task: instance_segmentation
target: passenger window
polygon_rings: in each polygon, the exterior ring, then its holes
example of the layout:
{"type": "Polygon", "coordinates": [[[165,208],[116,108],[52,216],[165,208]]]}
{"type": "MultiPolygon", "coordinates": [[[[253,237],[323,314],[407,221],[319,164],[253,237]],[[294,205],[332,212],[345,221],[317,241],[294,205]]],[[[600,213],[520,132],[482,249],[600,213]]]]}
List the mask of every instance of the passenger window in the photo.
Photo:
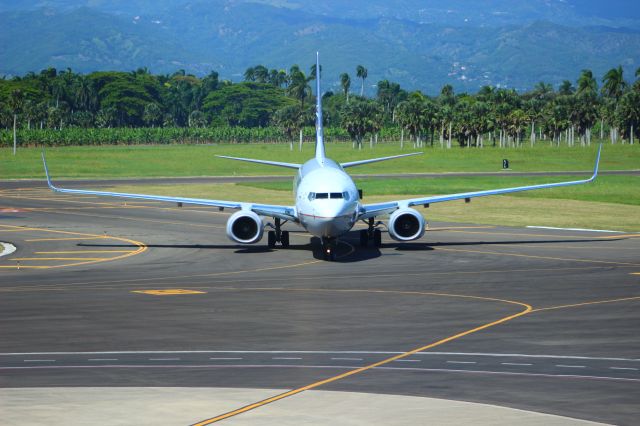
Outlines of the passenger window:
{"type": "Polygon", "coordinates": [[[316,199],[328,199],[328,193],[316,193],[316,199]]]}
{"type": "Polygon", "coordinates": [[[333,199],[341,199],[343,198],[343,194],[341,193],[330,193],[330,198],[333,199]]]}

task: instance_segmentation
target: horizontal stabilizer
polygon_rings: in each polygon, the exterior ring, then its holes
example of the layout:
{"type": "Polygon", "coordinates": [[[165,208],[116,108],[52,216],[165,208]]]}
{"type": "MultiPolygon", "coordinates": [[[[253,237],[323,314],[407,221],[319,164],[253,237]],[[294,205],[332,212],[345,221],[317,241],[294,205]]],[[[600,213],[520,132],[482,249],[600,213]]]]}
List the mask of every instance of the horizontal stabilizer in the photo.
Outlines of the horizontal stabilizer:
{"type": "Polygon", "coordinates": [[[299,164],[282,162],[254,159],[235,157],[228,156],[216,155],[216,157],[233,160],[240,161],[255,163],[267,165],[282,167],[287,168],[298,169],[302,166],[299,164]]]}
{"type": "Polygon", "coordinates": [[[392,156],[376,158],[364,160],[342,163],[341,164],[342,167],[345,168],[362,165],[367,164],[384,161],[400,158],[417,155],[422,154],[422,152],[414,152],[416,153],[411,153],[392,156]]]}

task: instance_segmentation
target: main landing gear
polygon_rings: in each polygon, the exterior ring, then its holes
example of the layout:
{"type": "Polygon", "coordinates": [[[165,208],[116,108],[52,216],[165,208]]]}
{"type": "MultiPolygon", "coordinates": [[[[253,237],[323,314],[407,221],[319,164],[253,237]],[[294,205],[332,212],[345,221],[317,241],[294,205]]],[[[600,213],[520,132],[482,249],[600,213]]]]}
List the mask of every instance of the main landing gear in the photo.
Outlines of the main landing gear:
{"type": "Polygon", "coordinates": [[[368,246],[370,240],[372,242],[374,247],[382,247],[382,237],[381,230],[374,227],[376,226],[374,218],[369,218],[367,222],[368,226],[368,230],[360,230],[360,245],[364,247],[368,246]]]}
{"type": "Polygon", "coordinates": [[[290,244],[289,231],[282,231],[281,227],[283,224],[279,218],[275,218],[275,225],[272,226],[276,229],[275,230],[269,231],[267,235],[268,243],[268,248],[274,248],[279,241],[283,248],[288,248],[290,244]]]}

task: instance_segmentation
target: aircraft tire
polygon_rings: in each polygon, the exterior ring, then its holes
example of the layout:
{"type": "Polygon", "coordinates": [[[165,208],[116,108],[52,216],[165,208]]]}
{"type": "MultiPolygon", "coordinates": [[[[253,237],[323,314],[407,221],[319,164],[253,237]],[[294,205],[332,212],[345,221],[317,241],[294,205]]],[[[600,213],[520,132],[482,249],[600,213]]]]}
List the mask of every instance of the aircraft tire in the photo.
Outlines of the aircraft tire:
{"type": "Polygon", "coordinates": [[[380,247],[382,246],[382,234],[380,229],[375,229],[373,234],[373,238],[374,246],[379,248],[380,247]]]}
{"type": "Polygon", "coordinates": [[[267,233],[268,239],[268,247],[270,248],[274,248],[276,245],[276,236],[275,231],[268,231],[268,235],[267,233]]]}
{"type": "Polygon", "coordinates": [[[290,245],[290,238],[289,231],[282,231],[281,236],[281,243],[283,248],[288,248],[290,245]]]}
{"type": "Polygon", "coordinates": [[[368,231],[366,230],[361,230],[360,233],[360,246],[363,247],[367,247],[369,238],[368,231]]]}

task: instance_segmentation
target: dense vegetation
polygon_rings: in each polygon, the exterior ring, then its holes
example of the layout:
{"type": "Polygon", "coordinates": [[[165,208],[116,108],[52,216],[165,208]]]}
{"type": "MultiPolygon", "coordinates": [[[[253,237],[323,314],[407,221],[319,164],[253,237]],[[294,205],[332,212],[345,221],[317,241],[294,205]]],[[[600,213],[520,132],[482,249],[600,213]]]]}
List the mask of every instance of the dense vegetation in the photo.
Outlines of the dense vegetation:
{"type": "MultiPolygon", "coordinates": [[[[246,70],[243,83],[222,82],[214,71],[202,79],[182,71],[169,75],[154,75],[142,68],[132,72],[96,72],[86,75],[78,74],[69,69],[59,72],[53,68],[0,82],[0,126],[6,129],[0,133],[0,143],[6,147],[12,143],[14,127],[21,144],[35,145],[42,144],[52,145],[232,142],[302,140],[305,134],[312,138],[314,118],[314,98],[311,88],[316,66],[307,74],[296,64],[287,71],[272,69],[259,65],[246,70]]],[[[543,81],[530,91],[518,94],[515,90],[485,86],[475,94],[455,94],[452,86],[446,84],[435,98],[417,91],[409,93],[398,84],[385,80],[377,82],[377,95],[371,99],[363,96],[368,70],[358,65],[353,79],[347,72],[340,75],[341,89],[339,93],[327,92],[323,95],[328,138],[353,141],[361,147],[364,140],[410,140],[418,146],[428,143],[450,148],[454,140],[461,146],[518,146],[526,141],[532,145],[542,138],[557,144],[590,144],[595,130],[602,140],[606,135],[614,143],[637,138],[640,119],[640,78],[633,85],[625,81],[621,67],[610,69],[601,80],[601,86],[590,70],[583,70],[575,85],[566,79],[557,90],[543,81]],[[352,82],[358,94],[352,93],[352,82]]]]}

